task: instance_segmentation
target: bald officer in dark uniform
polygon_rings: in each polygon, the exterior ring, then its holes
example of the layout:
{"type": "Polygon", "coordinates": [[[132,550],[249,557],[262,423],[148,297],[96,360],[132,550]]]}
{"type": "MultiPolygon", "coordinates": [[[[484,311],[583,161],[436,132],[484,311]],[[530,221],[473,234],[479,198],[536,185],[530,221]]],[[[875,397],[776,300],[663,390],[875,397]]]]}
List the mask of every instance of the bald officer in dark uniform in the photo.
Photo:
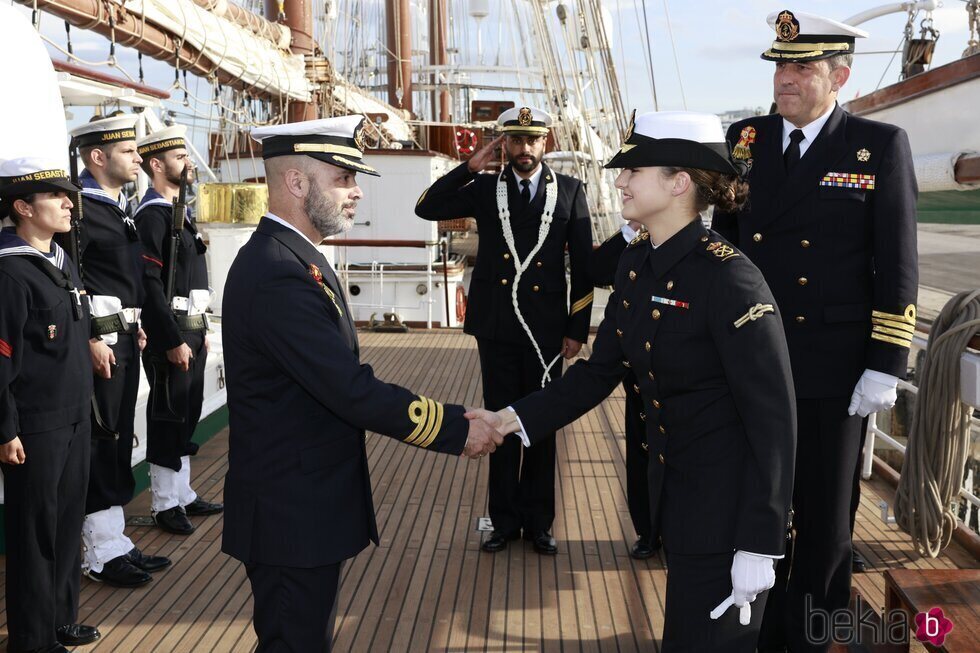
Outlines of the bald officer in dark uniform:
{"type": "MultiPolygon", "coordinates": [[[[469,291],[465,332],[476,337],[480,356],[485,408],[499,409],[542,386],[543,377],[554,379],[562,374],[561,358],[574,358],[587,338],[594,290],[587,271],[588,257],[592,249],[591,223],[582,182],[552,171],[542,160],[552,118],[539,108],[523,107],[504,111],[497,120],[502,135],[433,184],[417,201],[416,214],[427,221],[475,216],[479,233],[479,247],[469,291]],[[478,175],[489,163],[502,143],[509,162],[499,175],[478,175]],[[566,279],[565,248],[570,262],[570,294],[566,279]]],[[[554,520],[556,451],[553,434],[534,449],[523,452],[515,439],[510,439],[490,458],[489,509],[494,531],[482,546],[486,552],[498,552],[523,534],[539,554],[556,554],[558,549],[550,530],[554,520]]]]}
{"type": "Polygon", "coordinates": [[[867,35],[860,30],[818,16],[785,10],[768,16],[777,39],[761,57],[776,62],[774,89],[778,113],[733,124],[727,135],[735,157],[750,165],[751,203],[739,212],[715,212],[713,227],[741,248],[762,271],[775,296],[783,318],[792,363],[799,422],[799,443],[794,502],[795,550],[779,564],[777,585],[768,604],[760,650],[824,651],[830,646],[829,632],[807,632],[806,606],[831,612],[848,606],[852,557],[850,518],[854,480],[863,439],[862,418],[895,404],[897,379],[904,376],[915,322],[917,286],[916,185],[908,139],[901,128],[848,115],[836,103],[839,90],[848,79],[855,39],[867,35]]]}
{"type": "Polygon", "coordinates": [[[223,315],[230,421],[229,467],[225,485],[225,522],[222,551],[244,562],[255,599],[254,620],[259,652],[288,651],[320,652],[330,650],[332,614],[342,562],[378,540],[365,447],[365,430],[371,430],[430,451],[478,456],[491,452],[502,439],[481,421],[467,422],[463,406],[447,405],[378,380],[370,367],[359,362],[359,346],[350,310],[334,270],[315,246],[324,238],[350,228],[361,192],[354,175],[378,173],[362,160],[364,116],[349,116],[256,129],[252,137],[262,142],[271,209],[233,262],[225,288],[223,315]]]}

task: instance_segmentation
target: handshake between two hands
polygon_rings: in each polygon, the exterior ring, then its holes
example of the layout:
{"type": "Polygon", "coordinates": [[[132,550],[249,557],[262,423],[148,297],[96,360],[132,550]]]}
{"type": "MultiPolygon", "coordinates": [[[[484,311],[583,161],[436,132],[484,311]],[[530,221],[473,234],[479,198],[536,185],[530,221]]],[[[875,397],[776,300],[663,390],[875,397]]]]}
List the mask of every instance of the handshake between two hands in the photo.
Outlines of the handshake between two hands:
{"type": "Polygon", "coordinates": [[[520,429],[516,413],[506,408],[496,412],[480,409],[468,408],[464,416],[469,420],[469,428],[467,441],[461,456],[472,458],[481,458],[503,444],[505,436],[520,429]]]}

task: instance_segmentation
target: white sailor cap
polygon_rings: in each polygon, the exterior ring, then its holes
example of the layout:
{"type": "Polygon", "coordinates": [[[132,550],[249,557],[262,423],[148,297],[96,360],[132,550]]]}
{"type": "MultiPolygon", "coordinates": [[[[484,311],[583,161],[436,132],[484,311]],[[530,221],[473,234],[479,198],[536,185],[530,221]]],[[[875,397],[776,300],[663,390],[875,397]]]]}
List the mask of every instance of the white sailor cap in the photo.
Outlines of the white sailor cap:
{"type": "Polygon", "coordinates": [[[137,141],[138,154],[142,157],[158,154],[169,150],[181,148],[186,148],[185,136],[186,138],[187,127],[182,125],[175,125],[156,131],[137,141]]]}
{"type": "Polygon", "coordinates": [[[512,108],[502,112],[498,118],[497,123],[503,133],[508,134],[533,135],[546,135],[553,123],[552,117],[546,111],[533,107],[524,106],[519,108],[512,108]]]}
{"type": "Polygon", "coordinates": [[[69,133],[77,147],[83,147],[103,145],[126,141],[136,141],[136,135],[135,126],[139,116],[132,114],[123,114],[104,118],[95,119],[72,130],[69,133]]]}
{"type": "Polygon", "coordinates": [[[634,110],[625,140],[620,150],[604,167],[609,168],[625,168],[659,166],[672,166],[717,171],[727,174],[738,174],[730,159],[720,118],[713,114],[681,111],[649,112],[637,116],[634,110]]]}
{"type": "Polygon", "coordinates": [[[261,127],[251,130],[251,137],[262,144],[262,158],[266,159],[282,156],[303,154],[332,165],[374,176],[381,176],[376,170],[363,162],[364,139],[363,135],[365,118],[362,114],[351,115],[261,127]]]}
{"type": "Polygon", "coordinates": [[[866,38],[870,35],[865,31],[837,21],[805,12],[792,12],[787,9],[769,14],[767,21],[776,33],[776,39],[770,48],[760,55],[765,60],[780,62],[794,62],[819,60],[842,54],[853,54],[855,38],[866,38]]]}

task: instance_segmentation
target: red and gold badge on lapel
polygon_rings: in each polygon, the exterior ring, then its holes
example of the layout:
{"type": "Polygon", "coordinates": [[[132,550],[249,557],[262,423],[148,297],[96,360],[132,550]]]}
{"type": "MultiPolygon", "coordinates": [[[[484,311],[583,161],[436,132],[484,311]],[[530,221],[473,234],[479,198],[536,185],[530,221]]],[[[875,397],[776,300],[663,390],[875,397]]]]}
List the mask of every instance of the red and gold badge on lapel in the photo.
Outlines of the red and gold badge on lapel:
{"type": "Polygon", "coordinates": [[[733,149],[732,156],[737,159],[744,160],[748,160],[752,157],[750,145],[754,143],[756,139],[756,129],[751,126],[747,126],[742,129],[739,140],[733,149]]]}
{"type": "Polygon", "coordinates": [[[336,296],[323,280],[323,276],[318,266],[312,263],[309,266],[309,273],[317,284],[321,287],[331,300],[341,318],[344,314],[336,299],[336,296]]]}

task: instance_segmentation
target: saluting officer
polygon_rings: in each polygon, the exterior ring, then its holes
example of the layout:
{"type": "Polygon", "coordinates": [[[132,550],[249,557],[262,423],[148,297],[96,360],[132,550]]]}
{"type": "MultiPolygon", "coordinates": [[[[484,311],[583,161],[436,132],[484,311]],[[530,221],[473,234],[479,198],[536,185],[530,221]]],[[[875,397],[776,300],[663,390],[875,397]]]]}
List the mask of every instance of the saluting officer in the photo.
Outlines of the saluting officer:
{"type": "MultiPolygon", "coordinates": [[[[660,542],[651,538],[650,509],[647,473],[649,459],[644,420],[641,416],[644,410],[641,393],[636,378],[628,369],[622,384],[625,396],[624,424],[625,440],[626,494],[629,513],[637,538],[630,550],[630,556],[638,560],[652,557],[660,547],[660,542]]],[[[643,225],[630,221],[623,224],[619,232],[610,237],[592,252],[589,261],[590,278],[595,286],[610,286],[614,284],[620,257],[628,245],[638,234],[643,225]]]]}
{"type": "Polygon", "coordinates": [[[125,519],[123,508],[133,497],[135,486],[132,468],[135,411],[140,377],[139,355],[146,338],[138,323],[144,298],[141,247],[123,186],[136,180],[141,160],[136,149],[135,115],[117,115],[106,118],[97,118],[71,131],[72,155],[77,150],[86,169],[80,174],[82,219],[80,246],[82,281],[90,297],[93,317],[90,346],[95,374],[95,387],[92,422],[92,464],[83,534],[83,567],[89,578],[117,587],[136,587],[151,581],[149,573],[171,564],[166,557],[144,555],[124,533],[125,519]]]}
{"type": "MultiPolygon", "coordinates": [[[[583,183],[553,171],[542,162],[552,118],[546,112],[529,106],[504,111],[497,120],[503,134],[433,184],[418,200],[415,214],[427,220],[475,217],[479,234],[479,247],[469,291],[465,332],[476,337],[481,364],[485,407],[495,411],[562,375],[561,357],[574,358],[587,338],[594,290],[586,269],[592,246],[591,225],[583,183]],[[495,148],[503,144],[509,162],[499,174],[478,174],[493,160],[495,148]],[[566,277],[565,249],[570,257],[570,302],[566,277]]],[[[556,456],[554,433],[536,448],[522,453],[519,443],[509,438],[490,459],[489,511],[494,531],[482,544],[483,551],[496,552],[505,549],[509,541],[524,536],[539,554],[557,554],[557,545],[550,532],[555,513],[554,498],[556,456]]]]}
{"type": "Polygon", "coordinates": [[[194,167],[186,149],[186,126],[174,125],[145,137],[137,143],[141,164],[151,183],[133,216],[143,247],[145,302],[142,318],[149,339],[143,357],[151,392],[147,410],[147,460],[150,466],[152,514],[157,525],[171,533],[186,535],[195,531],[187,515],[208,515],[221,513],[223,505],[202,500],[190,486],[190,458],[199,448],[191,439],[201,414],[208,344],[206,312],[210,301],[205,244],[186,205],[179,208],[184,214],[174,261],[170,257],[174,218],[174,202],[194,179],[194,167]],[[174,277],[170,299],[166,295],[169,275],[174,277]]]}
{"type": "Polygon", "coordinates": [[[739,246],[764,273],[781,310],[793,367],[799,424],[799,450],[794,499],[795,549],[779,566],[780,581],[768,607],[760,649],[780,650],[787,645],[794,651],[826,649],[810,641],[828,641],[827,633],[806,633],[806,607],[832,612],[848,606],[852,557],[850,518],[854,480],[863,439],[862,418],[895,404],[897,379],[906,375],[909,348],[916,323],[917,267],[916,230],[916,183],[908,139],[903,129],[846,114],[836,103],[839,92],[848,79],[855,39],[867,36],[864,31],[818,16],[785,10],[768,16],[777,38],[761,58],[775,62],[774,93],[778,114],[735,122],[727,135],[735,157],[750,165],[751,203],[739,211],[715,212],[713,227],[739,246]]]}
{"type": "Polygon", "coordinates": [[[493,450],[503,439],[484,423],[465,419],[463,406],[446,405],[376,379],[370,366],[360,363],[357,333],[337,275],[315,244],[352,226],[360,192],[355,174],[379,174],[362,160],[364,116],[356,115],[258,128],[251,133],[261,143],[271,208],[233,262],[225,287],[223,311],[223,344],[226,355],[230,436],[222,551],[244,562],[254,595],[254,625],[258,638],[258,651],[329,651],[341,563],[378,540],[365,447],[366,428],[431,451],[478,456],[493,450]]]}
{"type": "Polygon", "coordinates": [[[89,644],[101,636],[95,627],[77,624],[81,535],[89,468],[92,367],[89,351],[89,311],[79,291],[80,283],[75,266],[52,238],[71,229],[71,195],[78,190],[59,165],[33,157],[0,162],[0,218],[9,216],[15,227],[0,230],[0,467],[3,473],[6,551],[6,602],[9,651],[67,652],[65,647],[89,644]]]}
{"type": "Polygon", "coordinates": [[[699,215],[710,203],[731,210],[743,204],[748,193],[729,160],[719,117],[709,114],[663,112],[640,115],[629,127],[625,144],[605,167],[623,168],[615,183],[623,194],[623,217],[646,226],[622,255],[615,277],[615,291],[609,301],[589,359],[574,364],[562,379],[493,416],[477,410],[478,417],[495,421],[501,432],[517,431],[532,450],[541,436],[580,417],[606,397],[630,369],[636,377],[642,399],[650,460],[648,475],[653,536],[661,535],[669,569],[662,650],[754,653],[767,591],[774,581],[774,559],[783,555],[792,486],[795,420],[789,359],[778,309],[758,269],[732,245],[703,226],[699,215]]]}

